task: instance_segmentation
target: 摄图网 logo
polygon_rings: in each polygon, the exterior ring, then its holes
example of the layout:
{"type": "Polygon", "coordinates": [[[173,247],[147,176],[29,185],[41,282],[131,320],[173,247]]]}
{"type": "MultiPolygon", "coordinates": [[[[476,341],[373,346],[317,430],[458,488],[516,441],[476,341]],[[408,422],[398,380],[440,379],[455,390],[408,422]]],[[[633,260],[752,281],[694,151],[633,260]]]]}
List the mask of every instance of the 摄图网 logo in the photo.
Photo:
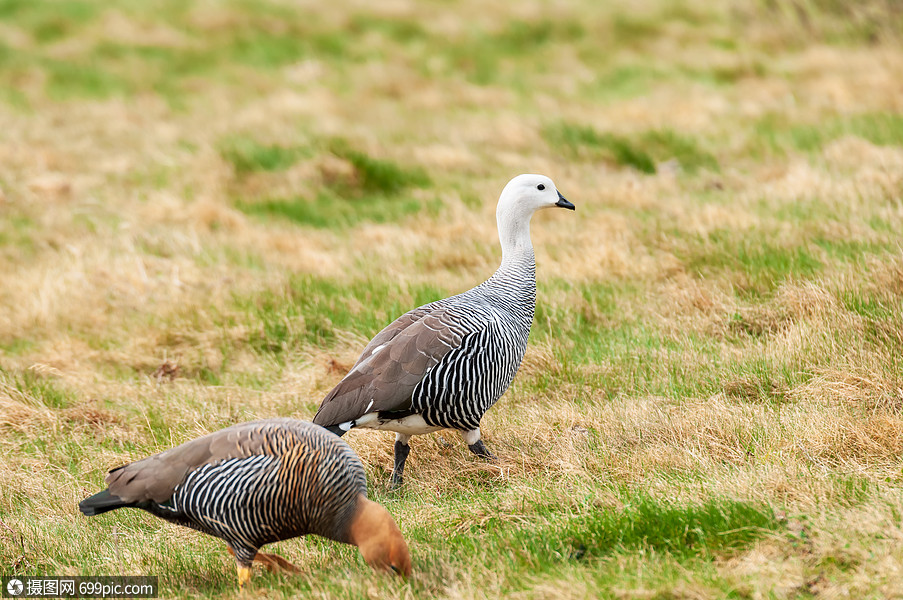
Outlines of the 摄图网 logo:
{"type": "Polygon", "coordinates": [[[12,596],[18,596],[22,594],[24,587],[23,582],[18,579],[10,579],[7,584],[6,589],[8,593],[12,596]]]}

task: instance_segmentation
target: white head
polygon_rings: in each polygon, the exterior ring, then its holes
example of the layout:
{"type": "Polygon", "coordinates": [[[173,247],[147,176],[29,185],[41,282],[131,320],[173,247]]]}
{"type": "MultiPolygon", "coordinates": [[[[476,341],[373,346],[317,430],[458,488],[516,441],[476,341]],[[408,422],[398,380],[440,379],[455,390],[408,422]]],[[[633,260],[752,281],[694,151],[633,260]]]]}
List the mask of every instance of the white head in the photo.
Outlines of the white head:
{"type": "Polygon", "coordinates": [[[521,174],[510,180],[501,193],[497,209],[497,220],[504,258],[512,253],[532,247],[529,232],[529,223],[533,213],[541,209],[556,207],[575,210],[574,205],[565,199],[558,191],[551,179],[545,176],[536,174],[521,174]]]}

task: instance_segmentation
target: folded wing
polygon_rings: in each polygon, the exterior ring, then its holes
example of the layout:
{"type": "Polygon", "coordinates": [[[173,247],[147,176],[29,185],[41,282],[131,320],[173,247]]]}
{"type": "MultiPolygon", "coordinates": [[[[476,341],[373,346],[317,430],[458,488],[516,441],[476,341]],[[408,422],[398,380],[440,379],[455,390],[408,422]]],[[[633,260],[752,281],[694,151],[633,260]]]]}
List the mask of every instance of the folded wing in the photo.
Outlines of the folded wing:
{"type": "Polygon", "coordinates": [[[110,494],[121,499],[123,503],[130,504],[151,501],[163,504],[172,497],[176,487],[184,480],[189,472],[206,464],[234,458],[243,458],[261,454],[273,454],[268,444],[269,438],[263,431],[267,426],[260,422],[249,422],[222,430],[196,439],[156,455],[111,470],[105,479],[110,494]]]}
{"type": "Polygon", "coordinates": [[[459,346],[465,336],[474,329],[475,314],[465,318],[449,306],[426,305],[403,315],[380,332],[365,348],[362,355],[343,380],[326,396],[313,420],[317,424],[327,427],[355,420],[368,413],[377,411],[402,412],[410,409],[413,391],[431,369],[437,365],[451,350],[459,346]]]}

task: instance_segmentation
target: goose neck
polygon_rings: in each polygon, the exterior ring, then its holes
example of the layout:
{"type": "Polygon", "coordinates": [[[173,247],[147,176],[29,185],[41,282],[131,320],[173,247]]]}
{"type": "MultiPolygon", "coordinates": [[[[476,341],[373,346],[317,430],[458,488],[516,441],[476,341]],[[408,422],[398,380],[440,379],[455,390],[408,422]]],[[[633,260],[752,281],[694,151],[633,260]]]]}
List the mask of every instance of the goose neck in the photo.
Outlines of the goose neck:
{"type": "Polygon", "coordinates": [[[530,215],[516,214],[507,213],[498,215],[498,231],[503,257],[502,264],[533,258],[533,249],[530,232],[530,215]]]}

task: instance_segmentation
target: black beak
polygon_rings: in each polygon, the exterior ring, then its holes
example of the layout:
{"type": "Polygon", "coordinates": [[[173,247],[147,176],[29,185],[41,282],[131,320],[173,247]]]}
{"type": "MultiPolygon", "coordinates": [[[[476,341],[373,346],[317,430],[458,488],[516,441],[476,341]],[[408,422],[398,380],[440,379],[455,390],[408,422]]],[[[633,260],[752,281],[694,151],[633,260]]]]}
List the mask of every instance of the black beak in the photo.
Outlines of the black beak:
{"type": "Polygon", "coordinates": [[[565,198],[558,191],[558,197],[559,199],[555,206],[571,210],[575,210],[575,205],[570,202],[565,198]]]}

